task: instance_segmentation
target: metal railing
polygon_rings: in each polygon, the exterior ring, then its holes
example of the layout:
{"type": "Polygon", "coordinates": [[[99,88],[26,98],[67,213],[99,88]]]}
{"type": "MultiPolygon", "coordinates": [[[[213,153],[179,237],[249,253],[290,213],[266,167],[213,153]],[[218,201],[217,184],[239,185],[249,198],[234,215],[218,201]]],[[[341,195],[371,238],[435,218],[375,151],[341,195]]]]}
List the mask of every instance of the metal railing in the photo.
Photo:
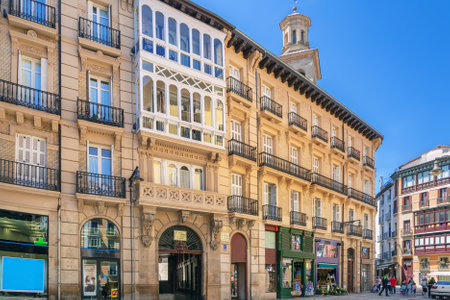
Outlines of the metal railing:
{"type": "Polygon", "coordinates": [[[252,89],[247,85],[237,79],[233,77],[228,77],[227,82],[227,92],[232,92],[246,99],[251,102],[252,102],[252,89]]]}
{"type": "Polygon", "coordinates": [[[445,196],[445,195],[441,197],[438,197],[437,200],[437,204],[445,204],[450,203],[450,195],[445,196]]]}
{"type": "Polygon", "coordinates": [[[385,212],[385,219],[387,220],[391,219],[391,212],[387,212],[386,214],[385,212]]]}
{"type": "Polygon", "coordinates": [[[364,229],[363,232],[363,238],[366,239],[372,240],[373,238],[373,231],[370,229],[364,229]]]}
{"type": "Polygon", "coordinates": [[[307,131],[307,120],[300,116],[294,112],[290,112],[288,116],[289,116],[289,121],[288,125],[294,125],[305,131],[307,131]]]}
{"type": "Polygon", "coordinates": [[[313,184],[317,184],[319,185],[335,191],[346,195],[347,193],[347,186],[341,183],[318,173],[313,173],[311,177],[312,177],[312,182],[313,184]]]}
{"type": "Polygon", "coordinates": [[[375,169],[375,163],[374,159],[366,155],[364,155],[363,158],[363,165],[366,166],[371,167],[369,168],[375,169]]]}
{"type": "Polygon", "coordinates": [[[39,1],[31,0],[9,0],[9,14],[26,20],[40,24],[48,27],[55,28],[56,20],[55,8],[39,1]]]}
{"type": "Polygon", "coordinates": [[[344,224],[342,222],[336,221],[332,221],[331,224],[331,231],[334,232],[340,233],[344,233],[344,224]]]}
{"type": "Polygon", "coordinates": [[[281,105],[275,101],[270,98],[266,96],[262,96],[260,99],[260,107],[261,111],[267,110],[268,111],[281,118],[282,118],[282,105],[281,105]]]}
{"type": "Polygon", "coordinates": [[[313,126],[312,127],[312,138],[314,138],[316,137],[322,140],[327,143],[328,141],[328,132],[325,130],[316,125],[315,125],[313,126]]]}
{"type": "Polygon", "coordinates": [[[412,205],[413,204],[410,203],[402,205],[402,212],[411,211],[412,209],[412,205]]]}
{"type": "Polygon", "coordinates": [[[351,146],[349,147],[348,148],[348,157],[350,157],[354,158],[359,161],[360,159],[360,151],[351,146]]]}
{"type": "Polygon", "coordinates": [[[278,157],[268,153],[263,152],[258,154],[258,164],[261,168],[261,166],[267,166],[274,169],[281,171],[299,178],[309,181],[311,180],[311,175],[310,171],[300,166],[278,157]]]}
{"type": "Polygon", "coordinates": [[[429,207],[430,203],[429,204],[429,199],[424,199],[426,200],[420,200],[419,202],[419,206],[420,208],[425,207],[429,207]]]}
{"type": "Polygon", "coordinates": [[[349,235],[355,236],[362,237],[362,227],[363,226],[359,225],[348,224],[348,228],[347,233],[349,235]]]}
{"type": "Polygon", "coordinates": [[[229,212],[233,212],[247,214],[251,215],[258,216],[258,200],[253,199],[242,196],[236,195],[232,195],[227,198],[228,210],[229,212]]]}
{"type": "Polygon", "coordinates": [[[402,232],[402,235],[411,235],[412,233],[411,228],[403,228],[401,232],[402,232]]]}
{"type": "Polygon", "coordinates": [[[126,178],[120,177],[95,173],[93,173],[82,171],[77,171],[76,176],[76,193],[90,194],[113,197],[124,198],[126,193],[125,186],[126,178]]]}
{"type": "Polygon", "coordinates": [[[120,49],[121,38],[120,31],[118,30],[82,17],[80,17],[78,24],[79,37],[83,38],[115,48],[120,49]]]}
{"type": "Polygon", "coordinates": [[[353,188],[348,188],[348,196],[355,199],[376,207],[376,199],[373,197],[365,193],[359,191],[353,188]]]}
{"type": "Polygon", "coordinates": [[[54,94],[44,91],[8,81],[2,80],[0,78],[0,101],[22,106],[37,110],[51,113],[60,115],[60,99],[59,95],[54,94]]]}
{"type": "Polygon", "coordinates": [[[397,237],[397,230],[393,230],[392,233],[392,237],[397,237]]]}
{"type": "Polygon", "coordinates": [[[312,218],[313,228],[321,229],[326,230],[327,230],[327,219],[325,218],[318,217],[314,217],[312,218]]]}
{"type": "Polygon", "coordinates": [[[265,204],[267,205],[263,205],[263,220],[267,220],[282,221],[282,209],[279,207],[273,205],[269,205],[265,204]]]}
{"type": "Polygon", "coordinates": [[[332,137],[331,138],[331,148],[335,148],[343,152],[345,152],[345,146],[344,141],[334,136],[332,137]]]}
{"type": "Polygon", "coordinates": [[[299,225],[306,226],[307,216],[305,213],[303,213],[295,211],[291,211],[290,214],[290,219],[291,225],[299,225]]]}
{"type": "Polygon", "coordinates": [[[86,101],[78,98],[77,103],[77,107],[78,119],[81,119],[104,124],[114,126],[120,127],[124,127],[124,109],[98,103],[86,101]]]}
{"type": "Polygon", "coordinates": [[[228,141],[228,155],[233,155],[235,154],[253,161],[256,161],[256,147],[251,146],[237,140],[233,139],[232,139],[228,141]]]}
{"type": "Polygon", "coordinates": [[[11,161],[3,159],[0,159],[0,182],[47,190],[56,191],[60,191],[59,176],[59,170],[20,162],[11,161]]]}
{"type": "Polygon", "coordinates": [[[384,240],[388,238],[389,238],[389,233],[388,232],[384,232],[383,234],[382,232],[382,239],[384,240]]]}

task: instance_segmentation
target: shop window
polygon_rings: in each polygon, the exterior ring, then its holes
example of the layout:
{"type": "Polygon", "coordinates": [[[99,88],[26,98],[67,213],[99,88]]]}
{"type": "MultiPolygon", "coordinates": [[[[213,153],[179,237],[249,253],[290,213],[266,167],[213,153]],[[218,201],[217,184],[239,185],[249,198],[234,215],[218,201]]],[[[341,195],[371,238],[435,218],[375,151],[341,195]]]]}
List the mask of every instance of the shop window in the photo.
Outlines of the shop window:
{"type": "Polygon", "coordinates": [[[291,235],[291,250],[296,251],[301,251],[302,249],[302,237],[299,235],[291,235]]]}
{"type": "Polygon", "coordinates": [[[317,257],[333,258],[337,258],[338,254],[338,250],[337,245],[327,244],[321,243],[317,243],[316,249],[316,253],[317,257]]]}
{"type": "Polygon", "coordinates": [[[370,257],[370,248],[367,248],[363,247],[362,250],[362,258],[365,259],[369,259],[370,257]]]}
{"type": "Polygon", "coordinates": [[[266,264],[266,269],[265,267],[266,275],[266,292],[276,292],[276,286],[277,282],[276,273],[276,265],[274,264],[266,264]]]}
{"type": "Polygon", "coordinates": [[[282,283],[282,287],[285,288],[291,288],[292,284],[292,261],[293,260],[284,258],[281,262],[281,267],[282,283]]]}
{"type": "Polygon", "coordinates": [[[145,4],[142,8],[142,30],[143,34],[149,36],[149,37],[153,37],[153,30],[152,26],[153,26],[152,14],[152,10],[146,5],[145,4]]]}

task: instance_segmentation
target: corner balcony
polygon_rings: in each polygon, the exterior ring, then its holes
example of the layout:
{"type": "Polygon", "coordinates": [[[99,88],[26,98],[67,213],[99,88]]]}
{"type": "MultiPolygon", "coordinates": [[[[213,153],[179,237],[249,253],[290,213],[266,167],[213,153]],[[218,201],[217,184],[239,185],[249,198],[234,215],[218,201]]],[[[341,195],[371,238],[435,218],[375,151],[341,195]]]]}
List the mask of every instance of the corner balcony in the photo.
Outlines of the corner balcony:
{"type": "Polygon", "coordinates": [[[364,229],[363,232],[363,239],[373,240],[373,231],[370,229],[364,229]]]}
{"type": "Polygon", "coordinates": [[[362,226],[360,225],[355,225],[349,224],[348,226],[347,235],[352,236],[362,237],[362,226]]]}
{"type": "Polygon", "coordinates": [[[347,186],[341,183],[318,173],[313,173],[311,177],[312,177],[312,184],[316,184],[318,185],[334,191],[342,194],[347,195],[347,186]]]}
{"type": "Polygon", "coordinates": [[[344,153],[345,153],[345,146],[344,141],[336,137],[331,137],[331,147],[332,149],[336,149],[344,153]]]}
{"type": "Polygon", "coordinates": [[[302,131],[307,132],[307,120],[303,118],[294,112],[290,112],[288,116],[289,118],[288,124],[290,129],[297,133],[302,131]]]}
{"type": "Polygon", "coordinates": [[[60,114],[60,99],[59,95],[54,94],[41,90],[32,88],[22,85],[8,81],[0,79],[0,101],[29,108],[31,109],[45,112],[58,115],[60,114]]]}
{"type": "Polygon", "coordinates": [[[228,211],[231,213],[245,214],[248,215],[257,216],[259,215],[258,206],[258,200],[253,199],[242,196],[236,195],[232,195],[227,198],[227,203],[228,211]]]}
{"type": "Polygon", "coordinates": [[[247,85],[237,79],[233,77],[228,77],[227,80],[227,93],[231,92],[232,93],[239,96],[241,98],[246,100],[245,102],[241,102],[245,105],[249,107],[253,100],[252,97],[252,89],[247,85]]]}
{"type": "Polygon", "coordinates": [[[0,182],[17,185],[34,188],[52,191],[60,191],[59,174],[59,170],[35,165],[1,159],[0,160],[0,182]]]}
{"type": "Polygon", "coordinates": [[[8,14],[29,21],[46,26],[51,28],[55,28],[56,21],[55,12],[55,8],[51,6],[41,2],[33,0],[9,0],[9,9],[8,14]]]}
{"type": "Polygon", "coordinates": [[[445,204],[449,204],[450,202],[450,195],[445,196],[445,195],[441,197],[438,197],[437,199],[437,203],[438,205],[445,204]]]}
{"type": "Polygon", "coordinates": [[[419,203],[419,208],[428,208],[430,205],[429,199],[424,199],[426,200],[420,200],[419,203]]]}
{"type": "Polygon", "coordinates": [[[116,57],[122,55],[120,50],[121,46],[121,35],[119,30],[113,28],[93,21],[79,16],[78,27],[78,33],[79,41],[80,45],[86,48],[96,51],[100,50],[106,54],[116,57]]]}
{"type": "Polygon", "coordinates": [[[77,109],[78,119],[84,120],[97,123],[113,126],[120,127],[124,127],[124,109],[98,103],[77,99],[77,109]]]}
{"type": "Polygon", "coordinates": [[[293,225],[297,225],[306,226],[307,216],[305,213],[303,213],[295,211],[291,211],[290,214],[290,224],[293,225]]]}
{"type": "Polygon", "coordinates": [[[228,141],[227,149],[228,147],[228,154],[229,156],[233,155],[237,155],[252,161],[256,162],[256,147],[251,146],[244,143],[240,141],[233,139],[232,139],[228,141]]]}
{"type": "Polygon", "coordinates": [[[402,205],[402,212],[408,212],[412,211],[412,203],[410,203],[402,205]]]}
{"type": "Polygon", "coordinates": [[[281,105],[267,96],[264,96],[260,98],[260,110],[262,115],[267,117],[270,120],[278,123],[282,121],[282,105],[281,105]]]}
{"type": "MultiPolygon", "coordinates": [[[[349,197],[360,201],[373,206],[376,207],[376,199],[373,197],[369,195],[352,188],[348,188],[348,195],[349,197]]],[[[384,222],[383,218],[382,220],[381,218],[380,223],[384,222]]]]}
{"type": "Polygon", "coordinates": [[[259,153],[258,160],[258,164],[260,167],[267,166],[271,168],[285,173],[302,179],[307,181],[311,181],[311,175],[310,171],[300,166],[278,157],[268,153],[264,152],[259,153]]]}
{"type": "Polygon", "coordinates": [[[313,217],[312,220],[312,225],[313,229],[318,229],[327,230],[327,219],[325,218],[317,217],[313,217]]]}
{"type": "Polygon", "coordinates": [[[320,143],[325,145],[328,144],[328,132],[325,130],[316,125],[313,125],[311,129],[311,136],[313,139],[314,140],[320,143]]]}
{"type": "Polygon", "coordinates": [[[356,149],[353,147],[348,147],[348,157],[355,162],[359,162],[360,160],[360,151],[356,149]]]}
{"type": "Polygon", "coordinates": [[[77,171],[76,176],[76,192],[82,194],[86,194],[102,196],[120,198],[125,198],[126,192],[126,179],[122,177],[101,174],[82,171],[77,171]]]}
{"type": "Polygon", "coordinates": [[[263,220],[270,220],[282,222],[282,209],[279,207],[273,205],[269,205],[265,204],[267,205],[263,205],[263,220]]]}
{"type": "Polygon", "coordinates": [[[375,169],[375,163],[374,159],[369,157],[366,155],[364,155],[363,158],[363,166],[366,166],[372,169],[375,169]]]}
{"type": "Polygon", "coordinates": [[[337,233],[342,233],[343,235],[344,231],[344,224],[342,222],[336,221],[332,221],[331,224],[331,231],[337,233]]]}

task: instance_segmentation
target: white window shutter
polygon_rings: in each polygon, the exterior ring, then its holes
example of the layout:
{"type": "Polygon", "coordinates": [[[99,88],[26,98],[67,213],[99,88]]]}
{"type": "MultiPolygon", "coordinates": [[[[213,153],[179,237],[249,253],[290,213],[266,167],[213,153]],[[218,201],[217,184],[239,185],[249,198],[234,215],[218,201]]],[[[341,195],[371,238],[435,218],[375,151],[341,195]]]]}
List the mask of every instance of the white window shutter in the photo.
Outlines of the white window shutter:
{"type": "Polygon", "coordinates": [[[90,101],[90,72],[88,69],[86,79],[87,80],[86,87],[87,85],[86,95],[87,101],[90,101]]]}
{"type": "Polygon", "coordinates": [[[24,140],[23,151],[23,158],[22,162],[29,163],[31,163],[31,137],[29,136],[23,136],[24,140]]]}
{"type": "Polygon", "coordinates": [[[20,85],[21,81],[21,54],[19,49],[18,51],[18,56],[17,73],[17,81],[20,85]]]}
{"type": "Polygon", "coordinates": [[[41,89],[44,91],[48,91],[48,60],[45,58],[41,58],[41,89]]]}

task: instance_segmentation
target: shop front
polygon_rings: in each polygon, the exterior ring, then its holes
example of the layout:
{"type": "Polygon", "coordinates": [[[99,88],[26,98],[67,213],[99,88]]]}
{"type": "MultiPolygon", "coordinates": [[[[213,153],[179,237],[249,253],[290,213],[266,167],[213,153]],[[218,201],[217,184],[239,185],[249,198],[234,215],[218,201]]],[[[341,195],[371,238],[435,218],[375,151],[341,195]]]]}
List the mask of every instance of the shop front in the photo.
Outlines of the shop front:
{"type": "Polygon", "coordinates": [[[325,291],[329,291],[334,287],[339,286],[339,245],[340,245],[338,241],[322,239],[316,239],[315,245],[316,253],[316,285],[318,289],[325,291]]]}
{"type": "Polygon", "coordinates": [[[279,274],[277,293],[277,298],[288,298],[304,296],[314,296],[314,286],[313,282],[315,276],[313,267],[315,262],[315,255],[313,252],[313,233],[306,231],[290,228],[281,227],[279,231],[277,242],[277,255],[279,274]]]}

